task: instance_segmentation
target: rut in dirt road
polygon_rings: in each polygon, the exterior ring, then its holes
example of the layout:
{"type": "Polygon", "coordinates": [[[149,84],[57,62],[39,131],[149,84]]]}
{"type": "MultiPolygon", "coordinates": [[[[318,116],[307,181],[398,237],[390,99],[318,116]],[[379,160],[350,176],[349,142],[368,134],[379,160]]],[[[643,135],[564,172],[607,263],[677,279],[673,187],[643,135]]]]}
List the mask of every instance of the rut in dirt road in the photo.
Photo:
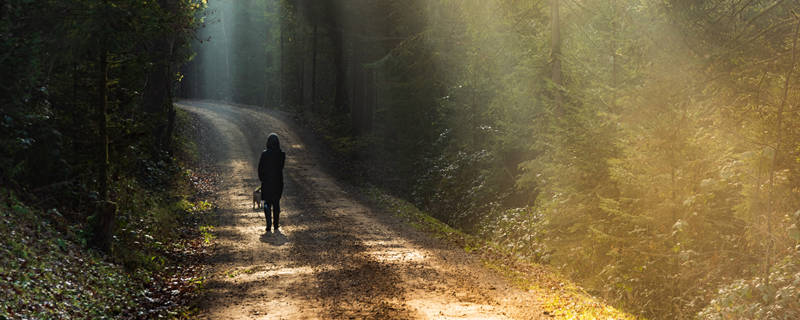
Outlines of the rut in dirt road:
{"type": "Polygon", "coordinates": [[[201,136],[197,144],[208,165],[215,166],[223,178],[216,199],[220,214],[216,231],[215,250],[210,262],[214,271],[207,285],[208,290],[200,306],[204,318],[217,319],[534,319],[542,315],[537,299],[526,292],[511,288],[500,278],[485,270],[468,254],[404,225],[389,214],[372,209],[358,201],[323,170],[313,137],[301,128],[293,125],[287,114],[276,111],[204,101],[184,101],[177,105],[199,119],[201,136]],[[287,156],[280,233],[266,233],[264,211],[252,209],[252,192],[259,184],[256,172],[258,157],[270,132],[278,133],[287,156]]]}

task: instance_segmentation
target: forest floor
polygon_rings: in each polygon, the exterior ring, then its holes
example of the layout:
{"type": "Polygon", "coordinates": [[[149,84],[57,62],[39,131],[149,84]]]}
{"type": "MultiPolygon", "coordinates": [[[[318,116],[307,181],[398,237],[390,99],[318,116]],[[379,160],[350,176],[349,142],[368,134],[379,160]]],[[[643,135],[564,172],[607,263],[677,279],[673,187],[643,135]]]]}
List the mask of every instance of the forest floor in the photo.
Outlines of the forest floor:
{"type": "Polygon", "coordinates": [[[181,101],[177,106],[195,115],[200,123],[198,149],[203,163],[216,169],[221,175],[215,200],[220,214],[215,231],[215,248],[210,261],[212,272],[206,284],[207,292],[199,304],[202,317],[212,319],[527,319],[549,318],[541,307],[540,299],[531,291],[518,289],[496,273],[486,268],[478,258],[451,244],[411,227],[386,210],[376,209],[326,172],[325,157],[311,132],[295,124],[290,114],[273,110],[203,101],[181,101]],[[259,184],[256,173],[257,161],[270,131],[277,133],[287,157],[284,195],[281,201],[280,233],[266,233],[263,210],[252,208],[252,192],[259,184]]]}

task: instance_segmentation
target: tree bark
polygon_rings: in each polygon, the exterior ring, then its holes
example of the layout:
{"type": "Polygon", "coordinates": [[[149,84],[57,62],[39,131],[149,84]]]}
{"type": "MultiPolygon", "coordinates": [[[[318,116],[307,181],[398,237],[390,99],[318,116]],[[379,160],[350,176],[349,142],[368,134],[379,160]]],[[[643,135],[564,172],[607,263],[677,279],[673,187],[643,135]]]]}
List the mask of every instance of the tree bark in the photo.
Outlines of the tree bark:
{"type": "MultiPolygon", "coordinates": [[[[98,92],[96,106],[96,114],[98,126],[98,139],[97,144],[100,149],[98,153],[98,178],[99,199],[96,204],[96,209],[90,221],[93,228],[91,245],[106,252],[110,252],[116,209],[116,205],[109,200],[108,187],[109,147],[107,116],[108,108],[108,92],[107,88],[108,78],[108,58],[107,35],[103,34],[99,40],[98,71],[96,82],[98,92]]],[[[108,0],[104,0],[99,19],[104,31],[107,25],[105,20],[107,16],[108,0]]]]}
{"type": "Polygon", "coordinates": [[[230,49],[231,45],[230,41],[230,37],[228,34],[226,26],[227,20],[225,16],[224,4],[220,9],[221,21],[221,28],[223,33],[224,41],[225,60],[226,66],[226,76],[225,83],[229,84],[224,87],[226,90],[222,94],[222,100],[225,101],[231,102],[232,100],[230,89],[233,84],[233,79],[231,69],[230,49]]]}
{"type": "Polygon", "coordinates": [[[335,49],[334,58],[334,62],[336,70],[335,88],[334,107],[338,112],[343,113],[347,111],[347,91],[346,78],[347,62],[346,58],[347,50],[344,41],[343,30],[333,30],[335,36],[333,40],[335,49]]]}
{"type": "MultiPolygon", "coordinates": [[[[153,54],[153,67],[148,72],[143,98],[144,110],[153,125],[152,129],[154,154],[169,147],[174,126],[174,111],[172,92],[173,81],[172,72],[172,61],[174,57],[174,48],[176,44],[171,30],[163,30],[162,37],[150,43],[153,54]]],[[[176,11],[174,0],[161,0],[157,2],[164,11],[171,12],[176,11]]]]}
{"type": "Polygon", "coordinates": [[[296,83],[294,95],[294,104],[297,106],[304,107],[305,87],[305,65],[307,53],[307,47],[305,39],[305,31],[303,27],[304,23],[298,20],[305,16],[305,6],[301,3],[296,3],[292,8],[294,11],[295,22],[293,25],[293,38],[295,39],[293,49],[295,50],[291,59],[295,62],[294,69],[297,79],[293,79],[296,83]]]}
{"type": "Polygon", "coordinates": [[[318,25],[315,20],[313,28],[312,41],[312,57],[311,80],[311,91],[310,102],[312,106],[312,110],[315,110],[317,91],[316,93],[317,86],[316,88],[317,54],[317,49],[318,25]]]}
{"type": "Polygon", "coordinates": [[[559,17],[559,0],[551,0],[551,61],[552,65],[551,74],[551,79],[555,87],[554,93],[555,107],[555,111],[556,115],[562,115],[562,98],[561,94],[562,86],[561,50],[560,18],[559,17]]]}
{"type": "MultiPolygon", "coordinates": [[[[354,58],[352,72],[353,81],[350,111],[351,122],[355,133],[357,135],[361,134],[360,119],[364,104],[363,93],[363,89],[364,85],[363,76],[364,69],[362,65],[364,55],[361,50],[354,50],[354,58]]],[[[356,48],[363,48],[363,42],[359,41],[356,48]]]]}
{"type": "Polygon", "coordinates": [[[144,110],[148,117],[148,121],[152,121],[152,145],[154,153],[158,152],[160,148],[165,146],[164,142],[168,139],[169,113],[171,102],[171,83],[170,68],[171,44],[168,39],[159,39],[151,44],[155,55],[153,61],[152,69],[147,73],[147,83],[144,92],[143,98],[144,110]]]}
{"type": "MultiPolygon", "coordinates": [[[[265,62],[265,66],[264,77],[263,81],[264,89],[261,103],[262,107],[266,108],[269,104],[273,103],[272,98],[274,94],[272,88],[271,90],[272,84],[270,80],[272,70],[272,66],[274,62],[273,51],[269,49],[264,56],[265,62]]],[[[267,25],[265,28],[265,43],[268,47],[271,41],[270,36],[270,30],[271,26],[267,25]]]]}
{"type": "Polygon", "coordinates": [[[767,238],[766,259],[764,279],[766,283],[769,283],[769,276],[772,263],[772,253],[774,245],[772,230],[772,218],[775,207],[775,171],[778,169],[782,144],[783,122],[784,110],[787,103],[790,85],[790,81],[795,67],[796,57],[796,48],[798,36],[800,33],[800,19],[796,18],[795,28],[792,41],[791,58],[789,66],[786,72],[782,99],[776,114],[776,135],[775,148],[769,174],[769,183],[768,208],[766,213],[767,231],[767,238]]]}
{"type": "Polygon", "coordinates": [[[618,46],[617,41],[617,21],[618,17],[617,10],[617,0],[612,0],[612,12],[611,31],[610,52],[612,60],[611,73],[611,88],[612,94],[610,103],[611,111],[613,112],[617,112],[617,107],[616,103],[617,95],[617,90],[618,76],[617,67],[618,63],[617,58],[617,50],[618,46]]]}
{"type": "Polygon", "coordinates": [[[284,87],[285,75],[284,70],[285,58],[284,60],[285,52],[285,33],[286,23],[284,18],[285,14],[283,6],[281,6],[281,15],[279,29],[280,27],[280,44],[279,61],[279,65],[278,98],[278,103],[281,108],[284,104],[284,87]]]}
{"type": "Polygon", "coordinates": [[[296,94],[297,103],[300,107],[304,105],[305,90],[305,62],[306,58],[305,41],[300,41],[300,34],[297,35],[298,40],[297,47],[300,49],[297,55],[299,63],[298,73],[297,96],[296,94]]]}
{"type": "Polygon", "coordinates": [[[96,201],[93,215],[90,218],[92,229],[92,237],[90,246],[105,252],[111,252],[111,242],[113,238],[114,229],[117,206],[115,202],[106,200],[96,201]]]}
{"type": "Polygon", "coordinates": [[[366,103],[363,112],[363,116],[362,131],[366,133],[370,132],[372,128],[373,116],[376,103],[376,93],[375,68],[370,68],[366,70],[366,77],[365,81],[366,91],[366,103]]]}
{"type": "Polygon", "coordinates": [[[105,39],[102,39],[100,46],[100,53],[98,59],[98,73],[96,85],[98,92],[96,112],[98,127],[98,140],[97,144],[100,149],[98,163],[98,177],[99,195],[102,200],[108,200],[108,169],[109,161],[107,112],[108,107],[107,94],[107,78],[108,66],[107,59],[108,53],[106,48],[105,39]]]}

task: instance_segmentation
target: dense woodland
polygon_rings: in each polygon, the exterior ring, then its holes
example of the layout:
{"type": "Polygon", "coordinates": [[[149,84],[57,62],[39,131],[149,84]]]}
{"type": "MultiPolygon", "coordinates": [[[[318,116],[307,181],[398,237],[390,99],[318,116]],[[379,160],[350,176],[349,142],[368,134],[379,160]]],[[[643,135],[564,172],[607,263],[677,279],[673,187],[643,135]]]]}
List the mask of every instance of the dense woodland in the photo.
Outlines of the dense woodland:
{"type": "MultiPolygon", "coordinates": [[[[136,1],[120,0],[40,1],[8,0],[0,3],[0,210],[28,214],[21,201],[37,208],[59,208],[41,213],[71,241],[99,249],[130,270],[159,270],[170,257],[163,247],[180,214],[197,210],[193,199],[174,194],[169,182],[188,175],[174,157],[182,152],[172,95],[287,109],[317,129],[346,168],[340,174],[356,183],[373,184],[409,201],[452,226],[499,243],[522,259],[554,266],[598,296],[646,318],[759,319],[800,318],[800,2],[794,0],[643,1],[639,0],[349,0],[176,0],[136,1]]],[[[9,278],[27,266],[20,260],[28,243],[4,244],[0,275],[9,278]]],[[[0,281],[0,294],[23,289],[20,284],[0,281]]],[[[109,314],[86,304],[74,314],[109,314]]],[[[4,214],[3,232],[17,229],[4,214]]],[[[5,313],[29,308],[8,302],[5,313]]]]}
{"type": "Polygon", "coordinates": [[[45,1],[13,0],[0,2],[0,232],[0,319],[27,319],[111,318],[118,319],[177,317],[188,312],[191,288],[196,285],[192,250],[197,248],[199,214],[209,206],[195,197],[197,193],[190,180],[198,176],[187,170],[178,158],[190,160],[191,146],[178,134],[180,118],[172,104],[173,88],[179,79],[177,68],[191,57],[190,44],[202,22],[205,1],[184,0],[132,1],[101,0],[45,1]]]}
{"type": "Polygon", "coordinates": [[[648,318],[800,318],[800,84],[798,34],[800,27],[800,3],[792,0],[650,1],[627,0],[455,1],[262,1],[210,2],[210,18],[219,26],[206,28],[207,49],[186,66],[180,93],[186,97],[216,99],[295,110],[325,135],[333,150],[354,168],[341,174],[359,182],[375,184],[409,200],[444,221],[471,233],[496,240],[522,258],[555,266],[598,295],[648,318]],[[214,40],[221,30],[249,29],[253,38],[214,40]],[[202,76],[213,65],[213,82],[202,76]],[[231,60],[248,67],[230,69],[231,60]]]}

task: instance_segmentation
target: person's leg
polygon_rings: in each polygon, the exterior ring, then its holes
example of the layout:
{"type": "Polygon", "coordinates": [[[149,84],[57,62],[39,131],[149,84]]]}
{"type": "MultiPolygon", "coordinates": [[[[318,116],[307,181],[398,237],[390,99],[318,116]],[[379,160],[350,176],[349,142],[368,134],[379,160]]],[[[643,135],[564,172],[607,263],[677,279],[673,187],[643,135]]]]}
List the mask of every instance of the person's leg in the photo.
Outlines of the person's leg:
{"type": "Polygon", "coordinates": [[[275,230],[277,230],[279,226],[279,221],[280,207],[279,202],[280,198],[273,200],[273,210],[274,226],[275,230]]]}
{"type": "Polygon", "coordinates": [[[266,223],[266,229],[267,233],[272,227],[271,218],[271,214],[270,209],[271,211],[271,205],[269,201],[264,201],[264,208],[266,223]]]}

